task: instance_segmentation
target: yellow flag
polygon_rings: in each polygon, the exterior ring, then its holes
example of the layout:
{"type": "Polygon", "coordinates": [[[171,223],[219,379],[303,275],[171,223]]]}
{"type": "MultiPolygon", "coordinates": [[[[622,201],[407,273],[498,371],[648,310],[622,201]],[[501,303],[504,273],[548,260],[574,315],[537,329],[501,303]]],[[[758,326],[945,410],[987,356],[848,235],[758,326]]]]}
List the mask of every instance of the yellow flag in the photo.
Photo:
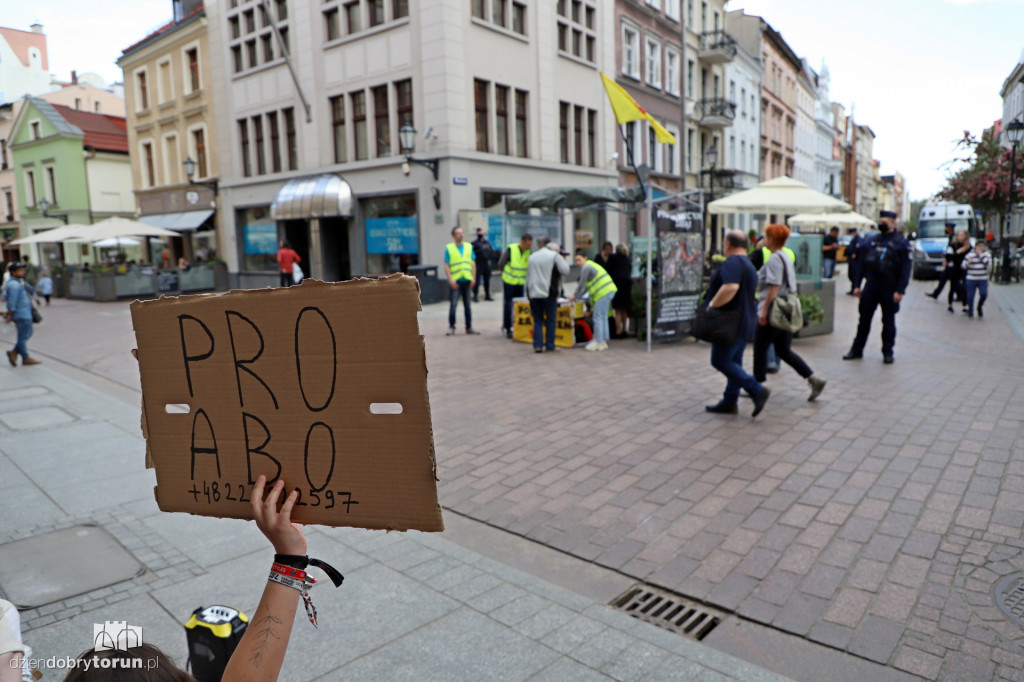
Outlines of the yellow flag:
{"type": "Polygon", "coordinates": [[[615,115],[617,124],[644,119],[648,121],[655,131],[657,140],[664,144],[676,144],[676,138],[662,126],[647,112],[620,86],[601,72],[601,77],[615,115]]]}

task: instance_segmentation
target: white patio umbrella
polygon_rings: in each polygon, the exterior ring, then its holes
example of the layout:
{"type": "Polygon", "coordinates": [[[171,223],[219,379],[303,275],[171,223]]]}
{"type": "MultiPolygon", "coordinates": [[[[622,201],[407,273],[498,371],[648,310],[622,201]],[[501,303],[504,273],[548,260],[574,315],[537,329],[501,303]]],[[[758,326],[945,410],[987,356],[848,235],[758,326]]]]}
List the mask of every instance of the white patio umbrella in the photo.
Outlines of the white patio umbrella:
{"type": "Polygon", "coordinates": [[[812,189],[805,184],[789,177],[780,177],[760,183],[757,187],[736,193],[711,202],[707,206],[709,213],[716,214],[756,213],[775,214],[788,214],[846,212],[851,210],[850,205],[842,201],[812,189]]]}
{"type": "Polygon", "coordinates": [[[144,223],[119,217],[112,217],[89,226],[88,231],[68,241],[90,242],[117,237],[173,237],[182,236],[178,232],[155,226],[148,225],[144,223]]]}
{"type": "Polygon", "coordinates": [[[81,224],[70,224],[56,227],[38,232],[30,236],[12,240],[9,244],[16,245],[43,243],[59,243],[78,236],[84,231],[90,229],[90,226],[81,224]]]}
{"type": "Polygon", "coordinates": [[[843,227],[869,228],[875,226],[875,222],[859,213],[851,212],[815,214],[804,213],[790,216],[786,222],[790,225],[832,227],[832,226],[843,227]]]}
{"type": "Polygon", "coordinates": [[[137,246],[141,243],[137,239],[130,237],[110,237],[105,239],[100,240],[93,243],[93,246],[99,248],[119,248],[127,246],[137,246]]]}

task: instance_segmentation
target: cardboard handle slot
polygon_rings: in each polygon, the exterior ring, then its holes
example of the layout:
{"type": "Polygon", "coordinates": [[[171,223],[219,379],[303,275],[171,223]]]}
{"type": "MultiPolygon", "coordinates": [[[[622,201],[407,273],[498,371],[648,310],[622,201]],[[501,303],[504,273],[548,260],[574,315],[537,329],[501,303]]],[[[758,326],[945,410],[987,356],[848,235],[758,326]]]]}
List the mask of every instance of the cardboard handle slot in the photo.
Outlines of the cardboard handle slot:
{"type": "Polygon", "coordinates": [[[404,410],[401,403],[370,403],[370,410],[371,414],[394,415],[402,414],[404,410]]]}
{"type": "Polygon", "coordinates": [[[177,404],[169,403],[165,405],[165,412],[169,414],[189,414],[191,411],[190,405],[186,404],[177,404]]]}

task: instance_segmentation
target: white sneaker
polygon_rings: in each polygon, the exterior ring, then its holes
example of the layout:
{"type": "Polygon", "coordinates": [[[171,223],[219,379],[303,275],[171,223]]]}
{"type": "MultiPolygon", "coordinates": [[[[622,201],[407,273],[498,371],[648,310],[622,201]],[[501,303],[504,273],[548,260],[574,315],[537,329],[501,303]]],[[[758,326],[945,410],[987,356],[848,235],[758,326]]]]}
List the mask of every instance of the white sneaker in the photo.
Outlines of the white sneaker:
{"type": "Polygon", "coordinates": [[[608,345],[606,341],[602,341],[599,345],[597,349],[599,351],[603,351],[608,349],[608,345]]]}
{"type": "Polygon", "coordinates": [[[599,350],[599,343],[593,340],[584,345],[584,350],[589,351],[595,351],[599,350]]]}

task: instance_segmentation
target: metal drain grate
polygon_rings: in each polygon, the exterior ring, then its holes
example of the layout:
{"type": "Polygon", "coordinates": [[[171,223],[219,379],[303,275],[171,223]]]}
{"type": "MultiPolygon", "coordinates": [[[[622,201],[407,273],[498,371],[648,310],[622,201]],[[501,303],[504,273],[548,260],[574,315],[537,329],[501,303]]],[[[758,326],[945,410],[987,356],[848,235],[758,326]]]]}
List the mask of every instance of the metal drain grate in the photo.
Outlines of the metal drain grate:
{"type": "Polygon", "coordinates": [[[1024,628],[1024,572],[1019,572],[1003,577],[996,585],[994,591],[995,602],[1006,616],[1018,626],[1024,628]]]}
{"type": "Polygon", "coordinates": [[[634,617],[657,626],[699,641],[706,637],[721,621],[719,617],[697,606],[690,604],[673,594],[647,585],[637,584],[613,601],[611,605],[634,617]]]}

